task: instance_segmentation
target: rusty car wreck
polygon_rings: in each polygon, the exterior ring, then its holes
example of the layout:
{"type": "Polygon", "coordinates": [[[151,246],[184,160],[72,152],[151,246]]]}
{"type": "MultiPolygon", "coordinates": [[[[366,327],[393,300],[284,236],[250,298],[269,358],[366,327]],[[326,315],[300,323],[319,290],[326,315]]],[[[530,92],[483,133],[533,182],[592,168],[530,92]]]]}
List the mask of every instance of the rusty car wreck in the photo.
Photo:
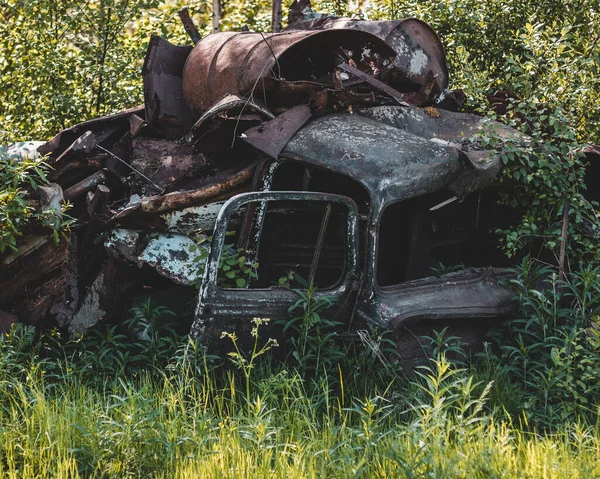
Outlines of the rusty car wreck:
{"type": "MultiPolygon", "coordinates": [[[[258,192],[236,195],[223,206],[217,219],[192,331],[209,337],[250,322],[251,317],[262,316],[283,319],[297,294],[277,281],[291,270],[319,286],[315,294],[336,298],[330,314],[336,314],[338,319],[400,331],[423,320],[438,320],[503,317],[514,307],[514,293],[499,283],[507,269],[487,266],[495,259],[497,267],[509,264],[495,249],[495,239],[490,230],[510,214],[498,205],[494,186],[501,160],[488,151],[461,149],[486,121],[474,115],[440,111],[439,117],[431,118],[423,109],[385,106],[331,115],[310,122],[293,136],[277,158],[264,159],[258,166],[254,184],[258,192]],[[232,234],[250,263],[258,264],[256,276],[241,288],[223,288],[218,281],[218,265],[226,234],[232,234]],[[434,275],[431,270],[440,265],[468,264],[448,273],[434,275]],[[232,221],[232,215],[242,208],[242,221],[232,221]]],[[[499,124],[487,124],[501,135],[513,135],[514,131],[499,124]]]]}
{"type": "Polygon", "coordinates": [[[295,276],[318,285],[317,294],[336,298],[330,313],[349,326],[370,325],[401,332],[418,324],[430,329],[432,322],[504,317],[514,306],[514,294],[500,283],[511,263],[497,251],[493,229],[511,221],[513,212],[497,202],[501,162],[494,152],[481,147],[476,138],[483,129],[491,129],[502,138],[519,134],[515,130],[472,114],[460,113],[462,92],[449,90],[444,50],[435,32],[426,24],[414,19],[395,22],[364,22],[308,16],[281,33],[213,33],[192,46],[175,46],[155,36],[151,39],[143,70],[145,105],[70,127],[36,149],[52,167],[47,195],[31,191],[32,200],[40,209],[70,199],[75,223],[68,240],[54,246],[42,228],[28,230],[17,250],[0,258],[0,320],[56,325],[76,335],[103,321],[119,321],[138,296],[164,291],[179,304],[194,298],[189,318],[192,333],[209,343],[225,329],[246,328],[251,317],[285,318],[297,297],[292,283],[295,276]],[[226,243],[254,272],[231,286],[220,281],[220,264],[226,243]]]}

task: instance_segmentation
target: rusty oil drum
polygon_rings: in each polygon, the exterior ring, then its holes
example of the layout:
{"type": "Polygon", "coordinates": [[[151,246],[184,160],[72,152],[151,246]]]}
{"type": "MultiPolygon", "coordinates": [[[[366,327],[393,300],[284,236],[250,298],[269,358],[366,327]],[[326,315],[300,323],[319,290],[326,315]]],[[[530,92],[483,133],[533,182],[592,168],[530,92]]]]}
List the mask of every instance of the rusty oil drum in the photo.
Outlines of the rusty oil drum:
{"type": "Polygon", "coordinates": [[[302,30],[267,34],[251,32],[223,32],[209,35],[199,42],[189,55],[183,70],[183,90],[185,100],[196,115],[200,115],[227,94],[250,97],[260,100],[268,100],[270,94],[284,82],[294,82],[298,84],[318,83],[320,79],[330,74],[340,62],[340,55],[351,58],[359,69],[370,74],[374,74],[392,66],[395,54],[392,48],[380,38],[370,33],[349,29],[330,29],[319,31],[302,30]]]}

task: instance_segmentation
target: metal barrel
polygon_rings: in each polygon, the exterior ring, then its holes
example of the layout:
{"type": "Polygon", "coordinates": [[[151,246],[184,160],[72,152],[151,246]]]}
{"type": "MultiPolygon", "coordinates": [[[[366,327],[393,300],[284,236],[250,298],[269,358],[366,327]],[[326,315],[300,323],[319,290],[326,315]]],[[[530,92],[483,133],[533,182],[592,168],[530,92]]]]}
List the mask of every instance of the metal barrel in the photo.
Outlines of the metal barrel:
{"type": "Polygon", "coordinates": [[[291,31],[267,34],[251,32],[224,32],[209,35],[198,43],[188,57],[183,72],[183,90],[185,100],[194,113],[200,115],[227,94],[250,97],[262,101],[267,100],[285,82],[303,82],[307,85],[317,83],[330,76],[342,59],[350,57],[360,70],[375,75],[391,67],[395,54],[393,50],[385,41],[370,33],[354,30],[336,29],[320,31],[291,31]]]}

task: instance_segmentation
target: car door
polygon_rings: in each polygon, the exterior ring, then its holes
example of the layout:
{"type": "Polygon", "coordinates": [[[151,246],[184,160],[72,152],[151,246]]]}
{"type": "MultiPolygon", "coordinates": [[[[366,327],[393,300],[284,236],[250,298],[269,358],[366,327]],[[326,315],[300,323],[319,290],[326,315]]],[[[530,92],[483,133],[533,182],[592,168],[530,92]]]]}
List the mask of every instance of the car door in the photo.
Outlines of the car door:
{"type": "Polygon", "coordinates": [[[288,310],[299,298],[297,290],[304,283],[312,281],[316,287],[315,295],[334,298],[334,306],[328,313],[332,316],[346,307],[356,285],[358,262],[358,217],[355,203],[345,196],[310,192],[254,192],[237,195],[224,205],[217,219],[205,271],[201,285],[192,334],[203,337],[205,343],[213,345],[218,342],[223,331],[235,332],[239,338],[249,338],[251,328],[251,320],[256,317],[269,318],[272,323],[289,318],[288,310]],[[234,245],[241,236],[240,230],[247,221],[235,222],[234,217],[241,210],[252,215],[256,237],[249,241],[247,250],[241,244],[234,245]]]}

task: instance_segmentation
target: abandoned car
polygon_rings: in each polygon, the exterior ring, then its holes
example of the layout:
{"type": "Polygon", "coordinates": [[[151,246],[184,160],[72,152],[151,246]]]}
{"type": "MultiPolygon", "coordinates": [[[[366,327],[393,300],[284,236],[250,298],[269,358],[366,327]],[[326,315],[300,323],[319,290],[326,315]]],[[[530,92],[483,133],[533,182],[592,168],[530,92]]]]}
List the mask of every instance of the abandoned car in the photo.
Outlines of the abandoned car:
{"type": "MultiPolygon", "coordinates": [[[[298,295],[279,278],[293,277],[290,271],[319,286],[315,293],[336,299],[330,313],[347,324],[353,322],[398,330],[412,326],[422,320],[437,320],[502,317],[514,308],[514,293],[499,283],[506,274],[507,259],[499,253],[493,229],[510,219],[510,211],[499,205],[495,188],[501,160],[488,151],[462,149],[486,122],[477,116],[443,111],[436,119],[423,110],[389,106],[326,116],[309,123],[288,142],[278,159],[262,159],[253,182],[258,192],[240,194],[228,200],[219,213],[201,287],[193,333],[217,337],[221,331],[247,325],[252,317],[285,318],[298,295]],[[256,265],[256,271],[241,287],[219,285],[219,262],[225,241],[235,241],[250,265],[256,265]]],[[[487,124],[503,136],[517,133],[501,124],[487,124]]]]}

